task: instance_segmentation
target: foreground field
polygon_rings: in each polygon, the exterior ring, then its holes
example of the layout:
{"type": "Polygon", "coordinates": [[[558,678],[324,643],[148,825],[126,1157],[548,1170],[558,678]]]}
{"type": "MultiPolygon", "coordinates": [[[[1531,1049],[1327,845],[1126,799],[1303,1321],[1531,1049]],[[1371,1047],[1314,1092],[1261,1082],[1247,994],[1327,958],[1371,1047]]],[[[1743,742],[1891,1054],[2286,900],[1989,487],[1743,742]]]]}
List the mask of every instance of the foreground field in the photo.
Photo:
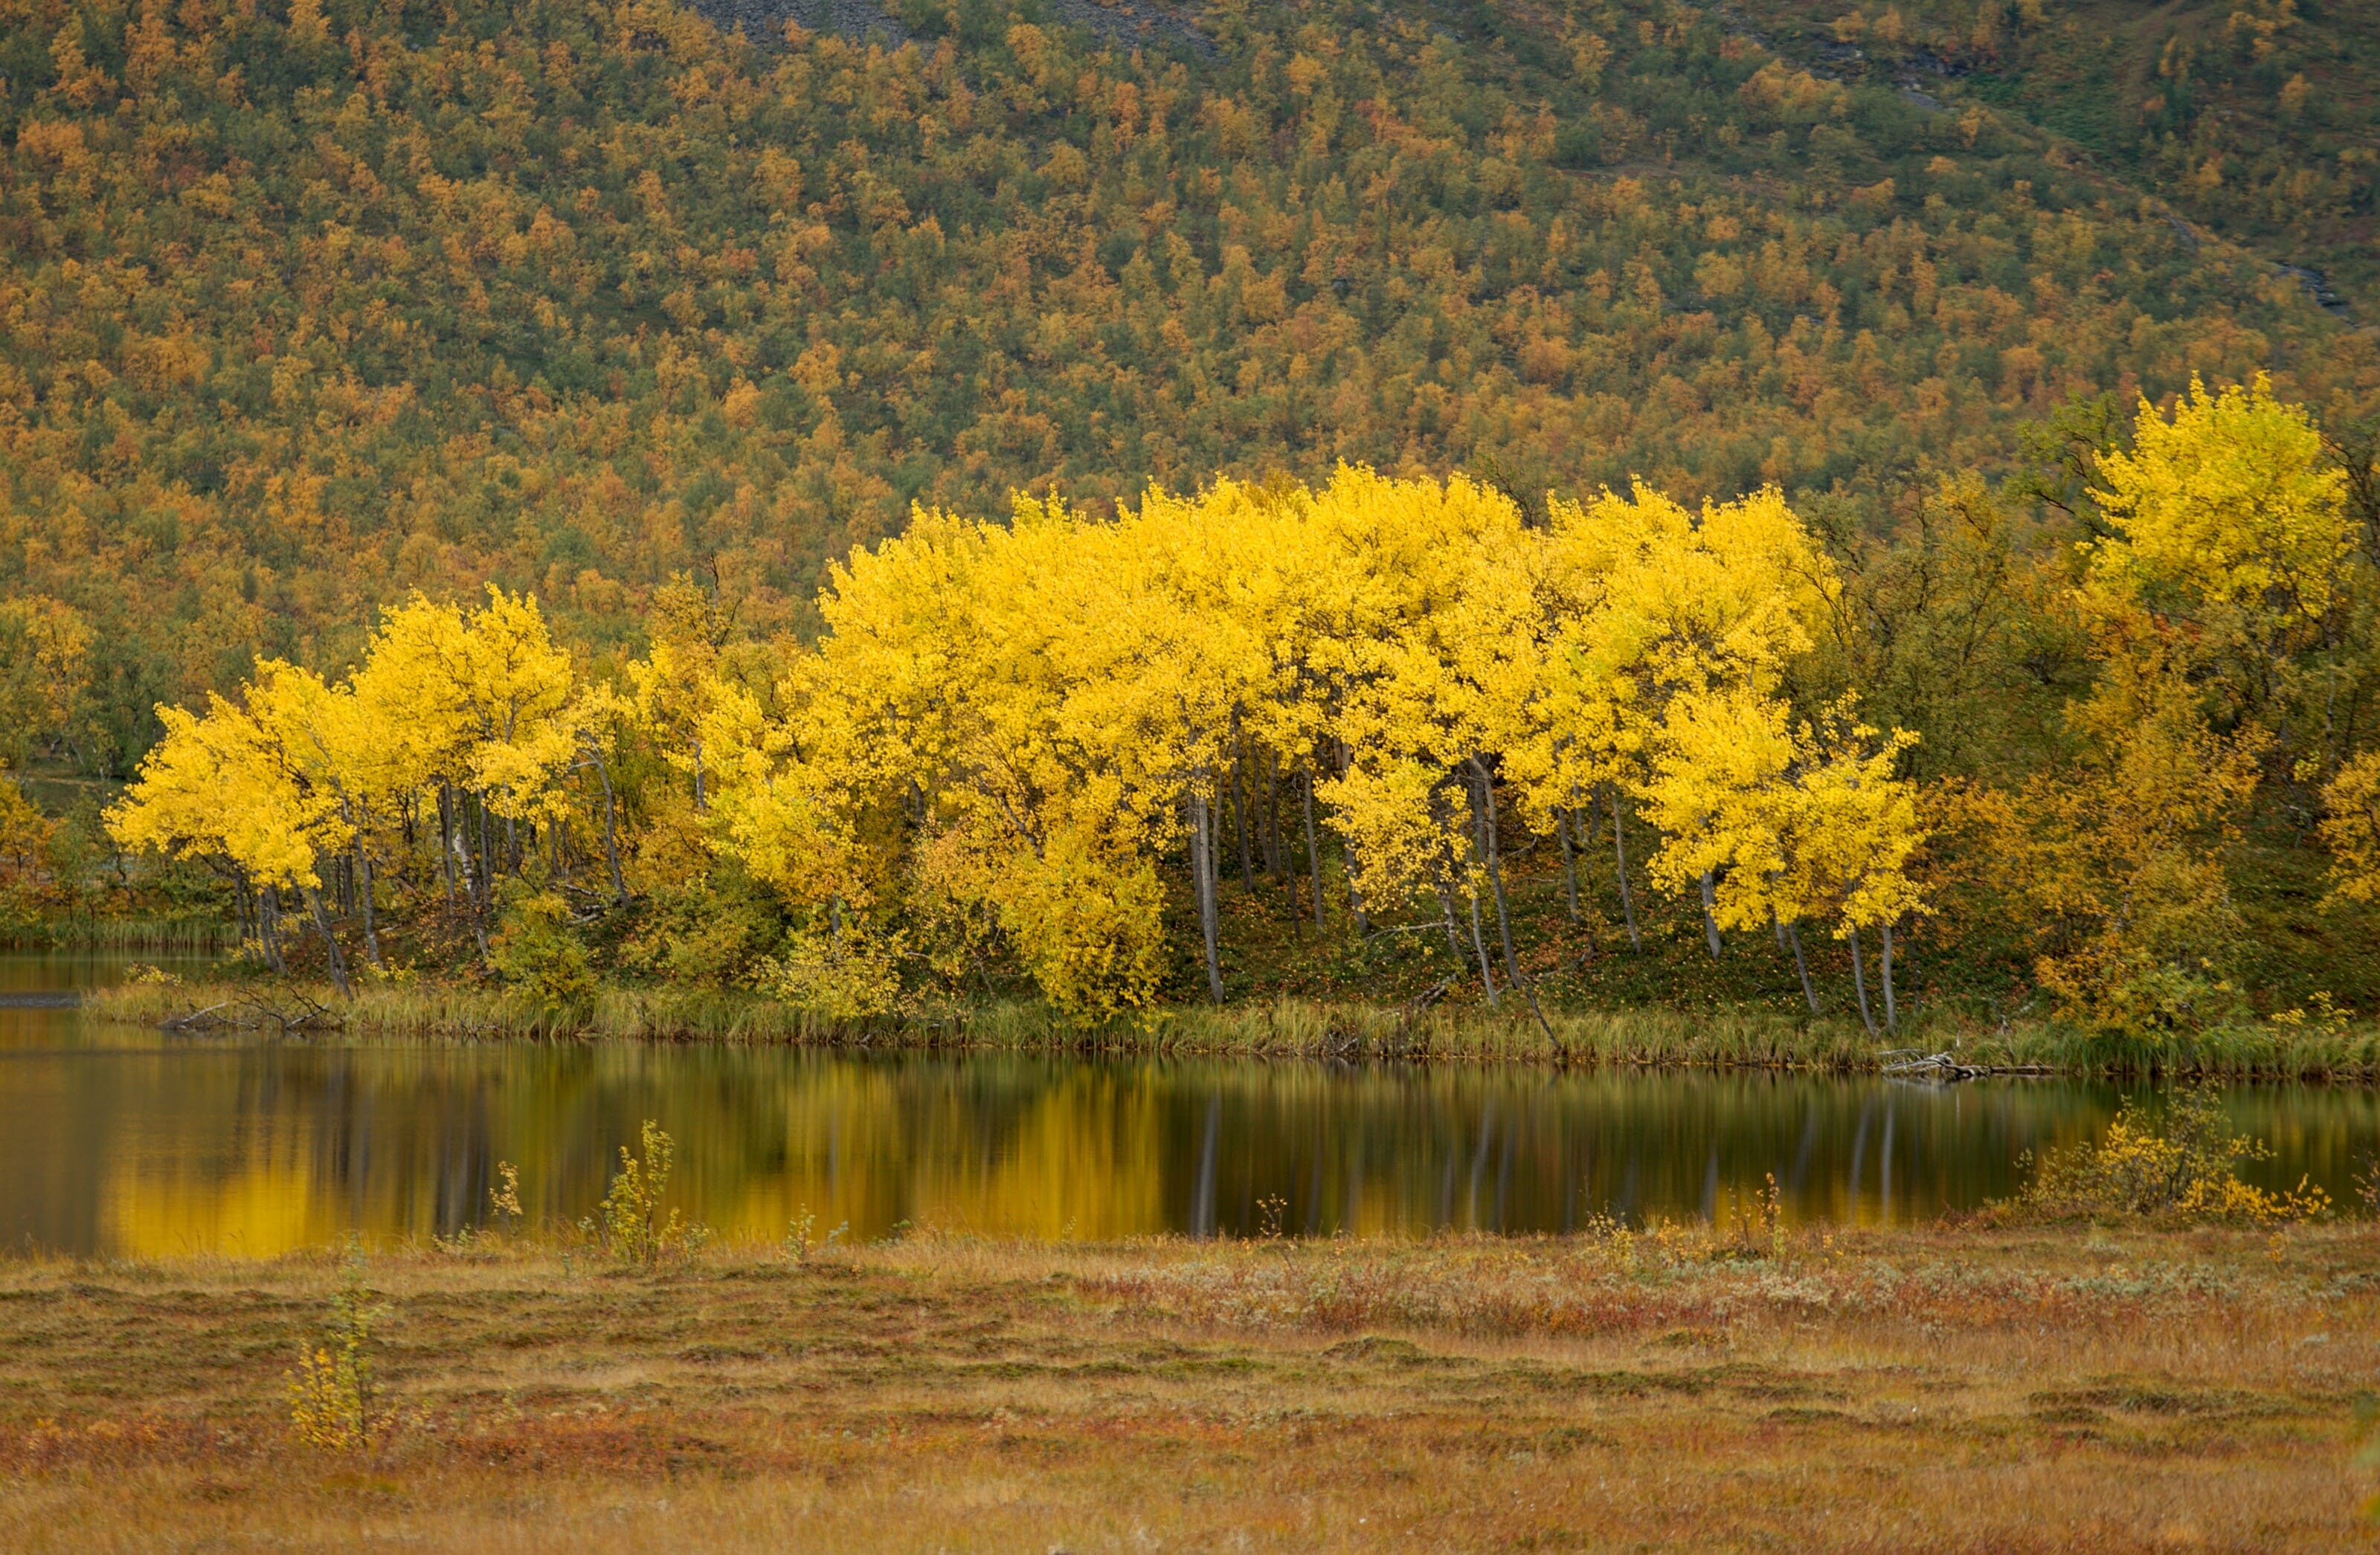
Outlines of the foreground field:
{"type": "Polygon", "coordinates": [[[2273,1234],[1940,1228],[1888,1233],[1676,1232],[1547,1241],[1160,1243],[1075,1248],[930,1238],[852,1249],[714,1248],[676,1272],[622,1271],[560,1249],[492,1245],[382,1254],[364,1267],[385,1308],[373,1346],[391,1418],[360,1452],[310,1449],[292,1437],[285,1375],[346,1278],[334,1257],[124,1265],[23,1260],[0,1265],[0,1547],[18,1551],[244,1548],[993,1549],[2306,1549],[2380,1547],[2367,1511],[2380,1471],[2358,1465],[2358,1393],[2380,1375],[2380,1233],[2368,1220],[2273,1234]]]}

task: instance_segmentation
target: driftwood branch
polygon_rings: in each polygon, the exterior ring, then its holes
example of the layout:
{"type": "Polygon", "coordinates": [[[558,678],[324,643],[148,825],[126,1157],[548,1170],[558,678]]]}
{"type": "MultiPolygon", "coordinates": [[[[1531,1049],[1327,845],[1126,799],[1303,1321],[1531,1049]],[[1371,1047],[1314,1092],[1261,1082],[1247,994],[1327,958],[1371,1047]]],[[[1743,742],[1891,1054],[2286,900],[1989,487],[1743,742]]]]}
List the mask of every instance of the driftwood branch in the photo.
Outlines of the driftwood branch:
{"type": "Polygon", "coordinates": [[[1880,1073],[1891,1076],[1929,1079],[1950,1083],[1994,1075],[2047,1075],[2055,1071],[2042,1065],[1992,1065],[1965,1063],[1948,1051],[1927,1053],[1918,1049],[1893,1049],[1879,1052],[1880,1073]]]}

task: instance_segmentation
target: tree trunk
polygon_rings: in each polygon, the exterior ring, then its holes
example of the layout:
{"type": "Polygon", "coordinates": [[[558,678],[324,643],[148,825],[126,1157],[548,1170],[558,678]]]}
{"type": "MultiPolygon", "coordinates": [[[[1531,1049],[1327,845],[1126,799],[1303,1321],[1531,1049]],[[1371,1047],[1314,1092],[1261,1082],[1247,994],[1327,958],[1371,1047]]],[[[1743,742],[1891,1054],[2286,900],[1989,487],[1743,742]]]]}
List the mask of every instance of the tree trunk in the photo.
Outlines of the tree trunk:
{"type": "Polygon", "coordinates": [[[1499,816],[1493,793],[1491,778],[1484,764],[1475,758],[1470,761],[1480,796],[1485,799],[1481,813],[1486,845],[1485,853],[1496,905],[1501,950],[1511,986],[1521,986],[1525,982],[1518,969],[1509,919],[1508,899],[1501,881],[1499,816]]]}
{"type": "Polygon", "coordinates": [[[1871,1037],[1876,1035],[1876,1025],[1871,1014],[1864,983],[1864,962],[1858,928],[1854,925],[1851,930],[1850,939],[1854,980],[1860,1013],[1864,1025],[1871,1037]]]}
{"type": "Polygon", "coordinates": [[[1714,915],[1715,891],[1713,873],[1706,869],[1699,878],[1703,922],[1709,952],[1714,959],[1719,959],[1722,950],[1722,943],[1714,915]]]}
{"type": "Polygon", "coordinates": [[[1527,999],[1536,1020],[1548,1040],[1560,1045],[1544,1015],[1531,982],[1519,971],[1510,926],[1507,898],[1500,876],[1500,843],[1499,815],[1493,792],[1492,778],[1484,765],[1474,757],[1472,764],[1485,799],[1485,822],[1488,868],[1496,903],[1500,942],[1510,985],[1520,989],[1527,999]]]}
{"type": "Polygon", "coordinates": [[[1219,962],[1219,930],[1213,860],[1213,812],[1204,795],[1194,791],[1188,796],[1191,832],[1191,856],[1206,968],[1212,1000],[1219,1005],[1225,1001],[1219,962]]]}
{"type": "MultiPolygon", "coordinates": [[[[1346,881],[1352,924],[1356,939],[1368,938],[1369,923],[1363,895],[1357,881],[1358,871],[1352,837],[1342,834],[1342,873],[1346,881]]],[[[1339,774],[1343,779],[1352,766],[1351,753],[1345,744],[1333,736],[1332,747],[1339,774]]]]}
{"type": "Polygon", "coordinates": [[[1624,844],[1624,832],[1616,786],[1607,784],[1605,787],[1606,803],[1612,821],[1620,899],[1623,911],[1623,917],[1633,951],[1642,952],[1641,936],[1633,913],[1633,902],[1629,883],[1624,844]]]}
{"type": "Polygon", "coordinates": [[[451,907],[455,893],[454,860],[455,839],[451,799],[452,786],[442,781],[438,790],[439,838],[438,847],[446,901],[451,907]]]}
{"type": "Polygon", "coordinates": [[[1435,875],[1434,885],[1441,905],[1442,922],[1451,954],[1459,967],[1463,965],[1467,957],[1463,946],[1457,924],[1450,875],[1442,850],[1435,875]]]}
{"type": "Polygon", "coordinates": [[[616,905],[625,906],[627,900],[617,846],[614,794],[608,774],[608,766],[597,752],[592,758],[604,794],[604,836],[607,862],[616,905]]]}
{"type": "Polygon", "coordinates": [[[1476,956],[1488,1002],[1491,1009],[1499,1005],[1498,992],[1492,979],[1488,954],[1485,949],[1478,896],[1475,889],[1468,889],[1466,893],[1468,898],[1471,939],[1476,956]]]}
{"type": "MultiPolygon", "coordinates": [[[[1484,940],[1477,892],[1465,881],[1464,893],[1468,903],[1472,945],[1488,1004],[1492,1008],[1498,1004],[1498,996],[1484,940]]],[[[1439,868],[1441,897],[1447,911],[1447,929],[1459,963],[1463,956],[1456,932],[1453,909],[1453,887],[1456,861],[1450,843],[1441,836],[1439,868]]]]}
{"type": "Polygon", "coordinates": [[[307,886],[304,892],[315,926],[324,940],[329,968],[334,984],[343,999],[352,997],[344,957],[329,916],[318,889],[307,886]]]}
{"type": "Polygon", "coordinates": [[[492,909],[494,860],[492,820],[485,794],[477,796],[479,860],[476,871],[480,912],[483,919],[492,909]]]}
{"type": "Polygon", "coordinates": [[[1894,944],[1892,925],[1888,921],[1880,926],[1882,941],[1882,978],[1887,1033],[1897,1036],[1897,1013],[1893,976],[1893,957],[1894,944]]]}
{"type": "Polygon", "coordinates": [[[1303,814],[1303,827],[1306,849],[1315,924],[1319,938],[1325,925],[1325,916],[1321,869],[1313,811],[1313,775],[1310,766],[1302,773],[1300,796],[1303,814]]]}
{"type": "Polygon", "coordinates": [[[268,884],[264,889],[260,906],[260,917],[263,927],[263,941],[269,964],[276,975],[286,975],[285,960],[279,942],[279,909],[277,886],[268,884]]]}
{"type": "Polygon", "coordinates": [[[358,827],[355,852],[366,947],[370,963],[377,967],[384,966],[377,940],[372,876],[369,853],[364,847],[361,828],[358,827]]]}
{"type": "Polygon", "coordinates": [[[1574,925],[1580,922],[1577,897],[1577,885],[1573,847],[1572,844],[1572,823],[1570,808],[1565,808],[1556,810],[1557,832],[1560,846],[1566,892],[1566,905],[1569,921],[1574,925]]]}
{"type": "Polygon", "coordinates": [[[1815,1016],[1822,1013],[1808,972],[1798,931],[1798,921],[1786,923],[1785,931],[1792,952],[1797,971],[1810,1012],[1815,1016]]]}
{"type": "Polygon", "coordinates": [[[1253,895],[1255,892],[1254,842],[1253,783],[1248,771],[1248,757],[1244,742],[1238,741],[1235,718],[1235,747],[1233,771],[1237,843],[1245,891],[1253,895]]]}
{"type": "Polygon", "coordinates": [[[1258,749],[1254,760],[1254,777],[1258,792],[1257,815],[1259,830],[1260,854],[1266,872],[1277,881],[1283,878],[1278,809],[1278,786],[1275,762],[1269,751],[1258,749]]]}

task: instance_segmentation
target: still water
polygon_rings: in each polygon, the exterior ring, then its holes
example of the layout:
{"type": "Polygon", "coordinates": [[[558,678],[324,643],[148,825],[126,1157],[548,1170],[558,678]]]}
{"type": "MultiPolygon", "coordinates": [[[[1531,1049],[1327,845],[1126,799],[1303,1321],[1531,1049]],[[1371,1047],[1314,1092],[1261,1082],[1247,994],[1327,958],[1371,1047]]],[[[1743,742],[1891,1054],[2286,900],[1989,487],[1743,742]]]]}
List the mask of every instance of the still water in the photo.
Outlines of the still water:
{"type": "MultiPolygon", "coordinates": [[[[997,1056],[858,1056],[706,1045],[346,1046],[170,1036],[90,1021],[55,995],[121,976],[122,958],[0,957],[0,1242],[122,1257],[205,1251],[270,1254],[359,1232],[379,1238],[449,1233],[483,1220],[497,1161],[517,1163],[524,1208],[534,1220],[569,1223],[590,1210],[641,1119],[656,1119],[679,1143],[673,1200],[727,1236],[778,1238],[797,1217],[863,1238],[909,1226],[1050,1239],[1149,1233],[1420,1233],[1438,1229],[1558,1233],[1595,1216],[1730,1217],[1774,1173],[1790,1218],[1866,1223],[1910,1221],[2009,1194],[2021,1185],[2020,1154],[2095,1136],[2115,1111],[2115,1087],[2070,1082],[1996,1081],[1952,1087],[1791,1077],[997,1056]]],[[[2250,1174],[2272,1184],[2310,1176],[2340,1198],[2380,1146],[2380,1092],[2359,1088],[2246,1087],[2230,1094],[2233,1115],[2277,1151],[2250,1174]]]]}

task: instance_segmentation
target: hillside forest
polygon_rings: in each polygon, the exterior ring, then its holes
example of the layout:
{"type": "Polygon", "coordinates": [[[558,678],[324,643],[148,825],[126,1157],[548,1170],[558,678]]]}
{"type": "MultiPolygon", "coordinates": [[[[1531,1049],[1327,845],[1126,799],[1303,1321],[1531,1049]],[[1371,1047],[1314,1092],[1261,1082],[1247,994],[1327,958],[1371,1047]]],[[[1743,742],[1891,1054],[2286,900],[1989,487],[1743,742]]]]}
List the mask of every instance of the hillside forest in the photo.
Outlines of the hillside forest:
{"type": "Polygon", "coordinates": [[[2165,48],[2163,106],[2130,97],[2087,127],[2058,116],[2087,6],[1925,0],[1897,8],[1583,0],[1455,7],[1219,6],[1144,29],[972,1],[892,6],[873,35],[720,26],[670,4],[0,3],[0,729],[23,781],[0,787],[0,867],[13,923],[222,916],[261,961],[333,978],[487,978],[568,1009],[608,979],[754,991],[854,1017],[1029,996],[1082,1019],[1285,992],[1495,1003],[1748,1001],[1899,1026],[1913,1008],[2138,1031],[2319,1017],[2379,998],[2380,758],[2371,724],[2380,360],[2355,322],[2372,199],[2363,43],[2325,7],[2281,1],[2106,35],[2109,71],[2165,48]]]}

